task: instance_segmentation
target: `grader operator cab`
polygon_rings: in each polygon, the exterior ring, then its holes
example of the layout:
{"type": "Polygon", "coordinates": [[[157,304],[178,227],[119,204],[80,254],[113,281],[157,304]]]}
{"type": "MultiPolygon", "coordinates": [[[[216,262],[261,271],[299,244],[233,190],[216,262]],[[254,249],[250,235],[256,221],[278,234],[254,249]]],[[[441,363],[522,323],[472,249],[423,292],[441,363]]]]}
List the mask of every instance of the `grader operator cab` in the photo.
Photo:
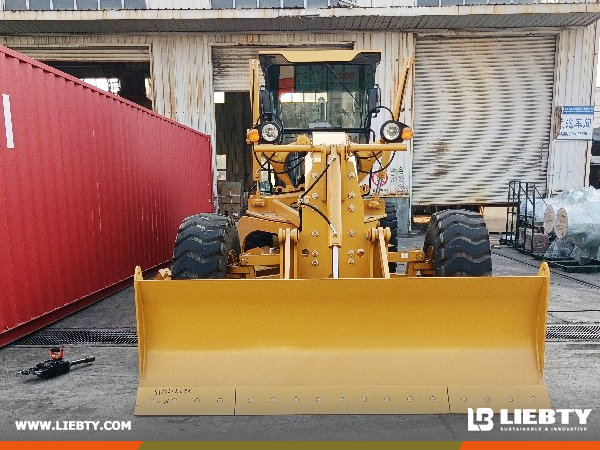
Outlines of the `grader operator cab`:
{"type": "Polygon", "coordinates": [[[543,379],[545,330],[549,282],[549,270],[544,262],[537,276],[493,277],[488,230],[480,214],[461,210],[445,211],[433,215],[422,247],[397,251],[393,217],[389,218],[377,187],[363,182],[374,174],[382,178],[394,152],[405,151],[413,130],[398,120],[411,60],[404,60],[400,83],[392,107],[381,106],[374,75],[381,53],[373,51],[284,51],[259,54],[266,85],[260,90],[258,60],[251,61],[253,126],[246,135],[252,146],[255,190],[249,199],[247,214],[238,221],[215,214],[199,214],[184,219],[175,242],[172,276],[163,272],[161,280],[143,280],[140,267],[136,269],[135,285],[139,346],[140,380],[134,412],[139,415],[250,414],[465,413],[470,408],[549,408],[549,397],[543,379]],[[379,114],[379,139],[374,143],[373,118],[379,114]],[[406,266],[403,274],[394,273],[398,262],[406,266]]]}

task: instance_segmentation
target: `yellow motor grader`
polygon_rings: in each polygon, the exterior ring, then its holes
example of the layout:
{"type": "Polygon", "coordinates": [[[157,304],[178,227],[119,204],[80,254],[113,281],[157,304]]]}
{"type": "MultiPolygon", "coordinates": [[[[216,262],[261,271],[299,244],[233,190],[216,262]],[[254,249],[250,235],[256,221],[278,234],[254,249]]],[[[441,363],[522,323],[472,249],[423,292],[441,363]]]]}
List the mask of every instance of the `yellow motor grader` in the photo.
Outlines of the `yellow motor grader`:
{"type": "Polygon", "coordinates": [[[374,74],[381,55],[376,51],[338,51],[262,51],[258,60],[251,60],[251,97],[254,125],[246,134],[252,146],[255,190],[248,201],[248,212],[236,224],[231,218],[215,214],[200,214],[185,218],[176,237],[172,272],[161,272],[158,280],[143,280],[140,267],[136,269],[135,286],[139,348],[140,382],[134,411],[137,415],[342,414],[466,413],[469,408],[547,408],[550,404],[543,378],[545,332],[550,270],[544,262],[537,276],[493,277],[488,230],[480,214],[457,209],[433,214],[422,248],[397,250],[395,222],[377,188],[364,182],[374,174],[382,180],[394,152],[405,151],[413,130],[398,120],[411,62],[405,59],[398,89],[391,109],[381,105],[374,74]],[[377,115],[382,123],[377,141],[372,119],[377,115]],[[264,76],[264,86],[259,86],[259,60],[264,76]],[[404,274],[395,273],[399,262],[405,266],[404,274]]]}

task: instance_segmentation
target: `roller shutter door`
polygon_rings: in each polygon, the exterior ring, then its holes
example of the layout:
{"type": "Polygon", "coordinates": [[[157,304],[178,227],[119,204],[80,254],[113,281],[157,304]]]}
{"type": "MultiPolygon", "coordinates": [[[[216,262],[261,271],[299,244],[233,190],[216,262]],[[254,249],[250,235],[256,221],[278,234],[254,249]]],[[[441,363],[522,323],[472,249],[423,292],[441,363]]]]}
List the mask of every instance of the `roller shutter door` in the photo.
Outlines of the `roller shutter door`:
{"type": "MultiPolygon", "coordinates": [[[[294,46],[284,45],[275,47],[261,46],[215,46],[212,51],[213,63],[213,79],[214,91],[233,92],[250,90],[249,79],[249,60],[258,58],[259,51],[263,51],[287,49],[318,49],[322,50],[331,49],[353,49],[352,44],[319,44],[311,46],[294,46]]],[[[259,76],[261,85],[265,85],[261,71],[259,76]]]]}
{"type": "Polygon", "coordinates": [[[452,39],[418,38],[415,62],[415,105],[412,203],[425,205],[474,204],[494,204],[507,202],[508,181],[515,180],[537,182],[541,192],[545,192],[549,144],[555,56],[555,37],[536,37],[452,39]]]}
{"type": "Polygon", "coordinates": [[[89,46],[74,46],[70,47],[46,46],[12,46],[11,48],[28,56],[34,59],[42,61],[65,61],[88,62],[146,62],[150,61],[150,47],[147,45],[135,45],[101,46],[97,45],[89,46]]]}

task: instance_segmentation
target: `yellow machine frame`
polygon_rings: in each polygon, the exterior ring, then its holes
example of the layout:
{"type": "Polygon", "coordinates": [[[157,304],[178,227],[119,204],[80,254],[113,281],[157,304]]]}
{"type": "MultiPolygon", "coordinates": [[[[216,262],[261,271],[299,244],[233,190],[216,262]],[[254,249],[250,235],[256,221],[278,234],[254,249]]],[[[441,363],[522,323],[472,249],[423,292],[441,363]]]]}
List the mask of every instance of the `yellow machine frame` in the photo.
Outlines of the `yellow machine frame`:
{"type": "MultiPolygon", "coordinates": [[[[407,151],[406,143],[352,143],[341,133],[301,135],[290,145],[263,145],[252,139],[255,129],[248,132],[254,154],[253,181],[260,182],[260,160],[266,156],[275,168],[282,168],[289,152],[306,152],[305,190],[299,194],[283,187],[277,195],[262,195],[258,186],[248,203],[248,213],[236,224],[243,250],[250,232],[264,231],[278,236],[279,250],[254,248],[231,260],[226,279],[192,280],[171,280],[169,271],[161,271],[157,280],[144,280],[139,266],[134,277],[138,331],[140,379],[135,408],[136,415],[257,414],[430,414],[465,413],[470,408],[486,407],[494,409],[549,408],[550,402],[543,379],[545,334],[549,289],[549,268],[544,262],[537,275],[521,277],[434,277],[433,253],[418,249],[389,251],[391,229],[379,226],[386,213],[380,194],[365,198],[354,158],[358,154],[371,167],[377,154],[384,166],[393,151],[407,151]],[[406,263],[405,275],[390,274],[390,262],[406,263]]],[[[290,62],[351,60],[362,52],[293,52],[278,52],[290,62]]],[[[405,59],[392,109],[393,118],[397,121],[413,60],[405,59]]],[[[251,60],[251,100],[254,123],[259,117],[258,60],[251,60]]]]}

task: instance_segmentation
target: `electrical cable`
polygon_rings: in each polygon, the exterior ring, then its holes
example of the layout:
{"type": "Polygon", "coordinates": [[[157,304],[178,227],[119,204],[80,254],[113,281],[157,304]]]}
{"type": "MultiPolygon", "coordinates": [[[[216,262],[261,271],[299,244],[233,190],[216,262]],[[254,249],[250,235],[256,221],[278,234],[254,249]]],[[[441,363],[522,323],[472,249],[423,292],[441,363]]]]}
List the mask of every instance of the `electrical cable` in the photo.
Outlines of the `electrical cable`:
{"type": "Polygon", "coordinates": [[[304,198],[316,185],[318,182],[323,176],[336,158],[333,157],[332,156],[323,170],[317,177],[310,187],[306,190],[304,192],[300,197],[300,199],[304,198]]]}
{"type": "MultiPolygon", "coordinates": [[[[302,203],[302,199],[312,190],[327,171],[335,159],[336,158],[332,155],[329,160],[327,164],[321,173],[317,177],[308,189],[305,190],[302,195],[299,196],[298,209],[299,207],[299,231],[302,231],[302,224],[303,220],[302,213],[302,205],[305,203],[302,203]]],[[[323,213],[318,212],[321,214],[323,213]]]]}
{"type": "Polygon", "coordinates": [[[358,156],[356,153],[358,152],[354,152],[353,154],[355,158],[360,159],[370,159],[374,157],[378,157],[378,156],[382,155],[383,152],[379,152],[377,155],[373,152],[372,151],[371,156],[358,156]]]}
{"type": "MultiPolygon", "coordinates": [[[[372,169],[369,171],[364,171],[357,168],[357,172],[361,173],[370,174],[371,176],[374,174],[380,173],[384,171],[390,166],[394,159],[395,155],[396,152],[393,152],[389,162],[384,166],[380,167],[378,170],[373,171],[372,169]]],[[[379,162],[380,166],[381,166],[381,162],[377,156],[373,154],[373,156],[371,157],[358,157],[360,159],[369,159],[373,157],[375,158],[377,162],[379,162]]],[[[353,155],[357,158],[356,154],[353,155]]]]}
{"type": "Polygon", "coordinates": [[[334,235],[337,235],[337,232],[335,228],[332,223],[326,215],[316,207],[307,203],[302,203],[298,206],[300,206],[300,211],[302,207],[306,207],[314,211],[320,215],[327,223],[332,231],[334,235]]]}
{"type": "Polygon", "coordinates": [[[385,106],[378,106],[368,111],[367,115],[365,119],[364,128],[367,128],[370,124],[370,119],[377,116],[373,116],[374,113],[375,115],[379,113],[381,109],[385,109],[385,110],[389,111],[392,118],[392,120],[394,116],[390,108],[389,108],[385,106]]]}
{"type": "MultiPolygon", "coordinates": [[[[281,172],[278,172],[271,168],[273,174],[277,175],[288,174],[293,170],[301,166],[303,162],[303,156],[301,156],[290,161],[293,162],[299,161],[297,164],[281,172]]],[[[265,159],[267,159],[267,164],[263,165],[258,158],[256,152],[253,152],[254,157],[258,163],[261,170],[269,170],[269,166],[273,166],[271,165],[272,160],[265,156],[265,159]]]]}

